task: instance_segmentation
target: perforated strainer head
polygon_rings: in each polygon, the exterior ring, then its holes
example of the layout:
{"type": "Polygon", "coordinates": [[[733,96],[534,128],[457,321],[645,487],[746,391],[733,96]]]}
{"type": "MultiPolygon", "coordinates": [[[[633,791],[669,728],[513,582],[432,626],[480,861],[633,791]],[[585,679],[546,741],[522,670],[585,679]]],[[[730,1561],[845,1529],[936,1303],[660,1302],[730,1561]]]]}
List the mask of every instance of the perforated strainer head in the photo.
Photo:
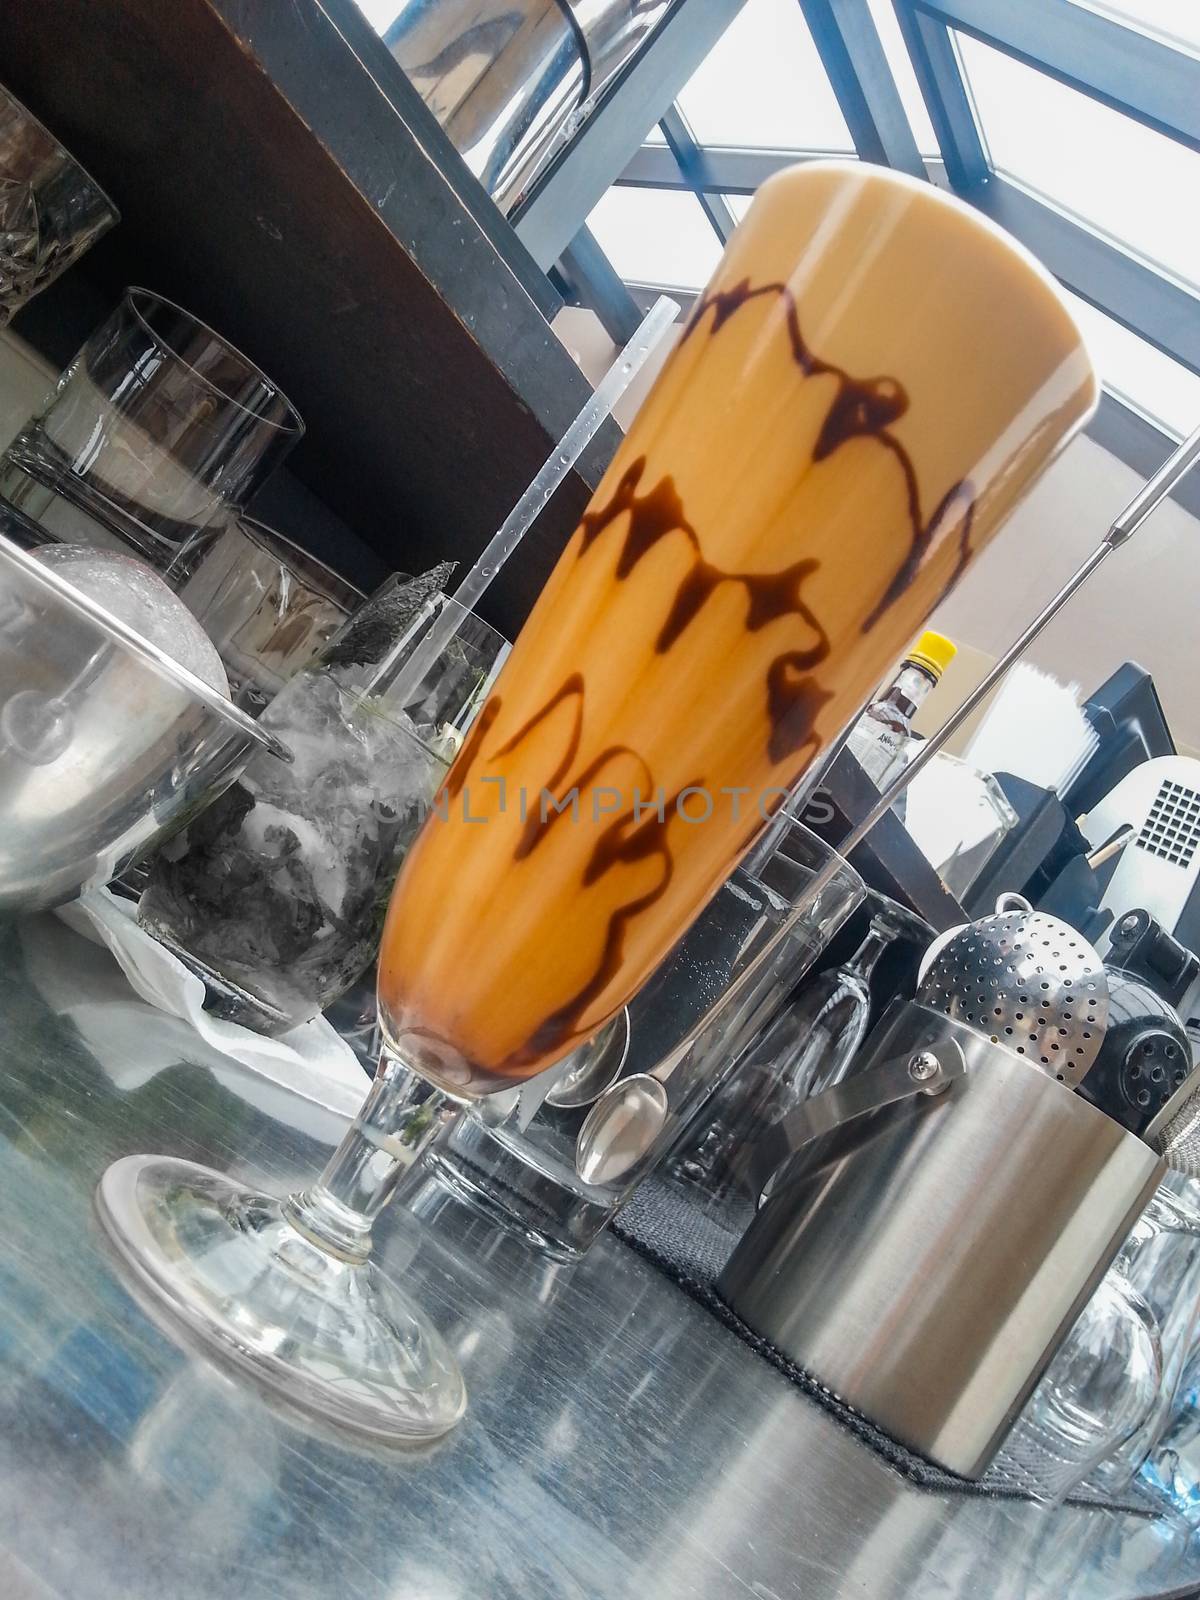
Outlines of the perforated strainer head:
{"type": "Polygon", "coordinates": [[[1058,918],[1031,911],[1006,911],[964,926],[938,953],[916,993],[917,1000],[992,1037],[1072,1088],[1078,1085],[1095,1060],[1104,1036],[1108,1012],[1108,983],[1101,959],[1086,938],[1058,918]]]}

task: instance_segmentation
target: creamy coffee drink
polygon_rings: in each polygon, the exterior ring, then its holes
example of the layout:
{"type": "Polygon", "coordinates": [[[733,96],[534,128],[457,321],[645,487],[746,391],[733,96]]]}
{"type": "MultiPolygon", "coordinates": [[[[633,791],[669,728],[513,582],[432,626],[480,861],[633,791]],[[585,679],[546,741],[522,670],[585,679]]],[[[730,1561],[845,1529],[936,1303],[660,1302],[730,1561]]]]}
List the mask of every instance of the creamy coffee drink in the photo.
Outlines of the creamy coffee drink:
{"type": "Polygon", "coordinates": [[[934,188],[863,164],[818,163],[783,171],[762,187],[545,587],[405,866],[392,898],[380,963],[380,1007],[389,1041],[401,1057],[455,1095],[480,1095],[538,1072],[595,1031],[641,984],[731,870],[790,787],[861,705],[965,568],[1097,400],[1097,383],[1076,326],[1048,275],[998,230],[934,188]]]}

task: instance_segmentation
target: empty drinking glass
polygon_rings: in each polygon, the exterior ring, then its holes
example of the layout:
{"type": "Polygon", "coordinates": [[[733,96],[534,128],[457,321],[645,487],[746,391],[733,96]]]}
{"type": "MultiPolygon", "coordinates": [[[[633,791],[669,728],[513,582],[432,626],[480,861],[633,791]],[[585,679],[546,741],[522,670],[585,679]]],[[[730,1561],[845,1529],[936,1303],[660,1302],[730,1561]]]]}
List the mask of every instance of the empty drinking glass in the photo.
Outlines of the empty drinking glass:
{"type": "Polygon", "coordinates": [[[1139,1431],[1155,1407],[1162,1379],[1162,1356],[1158,1326],[1148,1306],[1119,1267],[1110,1269],[1088,1302],[1023,1409],[989,1471],[992,1478],[1017,1484],[1038,1499],[1056,1505],[1083,1482],[1100,1462],[1139,1431]]]}
{"type": "Polygon", "coordinates": [[[198,556],[303,435],[301,419],[277,386],[219,335],[182,308],[146,290],[133,287],[66,369],[42,411],[25,425],[0,461],[0,497],[17,511],[28,538],[132,549],[178,588],[198,556]]]}
{"type": "Polygon", "coordinates": [[[961,902],[1009,832],[1017,825],[1018,817],[993,774],[981,770],[954,756],[939,751],[913,780],[907,792],[903,823],[948,890],[961,902]]]}
{"type": "Polygon", "coordinates": [[[703,1128],[672,1161],[674,1175],[701,1186],[715,1200],[739,1191],[750,1200],[749,1182],[737,1159],[771,1125],[808,1097],[836,1084],[846,1075],[866,1035],[871,1009],[870,979],[882,954],[900,937],[927,943],[933,931],[923,919],[882,895],[871,893],[868,898],[873,912],[866,937],[847,963],[813,978],[744,1053],[709,1104],[703,1128]]]}
{"type": "Polygon", "coordinates": [[[177,592],[217,647],[228,676],[232,701],[253,715],[259,714],[297,672],[309,663],[366,597],[359,590],[311,554],[257,520],[240,514],[206,551],[177,592]]]}
{"type": "Polygon", "coordinates": [[[1155,1403],[1138,1428],[1100,1461],[1090,1481],[1100,1489],[1123,1491],[1144,1466],[1148,1481],[1154,1482],[1158,1442],[1169,1424],[1195,1337],[1200,1306],[1200,1184],[1181,1173],[1169,1172],[1157,1189],[1110,1270],[1123,1272],[1145,1301],[1157,1325],[1161,1349],[1162,1375],[1155,1403]]]}
{"type": "Polygon", "coordinates": [[[0,328],[5,325],[17,311],[75,261],[110,227],[119,220],[119,213],[104,191],[35,117],[10,93],[0,86],[0,328]]]}
{"type": "Polygon", "coordinates": [[[1180,1173],[1169,1172],[1151,1198],[1094,1295],[1060,1349],[1006,1441],[992,1473],[1030,1479],[1024,1486],[1040,1498],[1057,1502],[1080,1485],[1103,1498],[1132,1496],[1136,1477],[1186,1514],[1196,1498],[1179,1446],[1186,1429],[1172,1425],[1172,1408],[1187,1410],[1185,1370],[1194,1341],[1200,1285],[1200,1185],[1180,1173]]]}
{"type": "Polygon", "coordinates": [[[1139,1470],[1142,1483],[1168,1503],[1174,1512],[1192,1529],[1200,1527],[1200,1341],[1194,1338],[1168,1416],[1160,1436],[1139,1470]]]}

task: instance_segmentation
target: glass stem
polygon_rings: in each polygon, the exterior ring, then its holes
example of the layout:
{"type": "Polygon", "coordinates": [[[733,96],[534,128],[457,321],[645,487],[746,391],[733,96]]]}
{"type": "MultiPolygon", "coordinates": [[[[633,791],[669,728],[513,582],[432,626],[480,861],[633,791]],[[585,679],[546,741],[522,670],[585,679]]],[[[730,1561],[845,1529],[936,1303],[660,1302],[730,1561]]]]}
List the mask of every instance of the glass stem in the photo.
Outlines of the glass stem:
{"type": "Polygon", "coordinates": [[[444,1126],[461,1111],[460,1103],[384,1052],[369,1095],[354,1122],[314,1184],[288,1197],[283,1206],[284,1217],[302,1234],[323,1249],[349,1262],[365,1261],[371,1252],[371,1224],[390,1199],[397,1185],[444,1126]]]}
{"type": "Polygon", "coordinates": [[[895,936],[892,931],[873,922],[864,941],[845,968],[846,972],[867,984],[881,956],[893,941],[895,936]]]}

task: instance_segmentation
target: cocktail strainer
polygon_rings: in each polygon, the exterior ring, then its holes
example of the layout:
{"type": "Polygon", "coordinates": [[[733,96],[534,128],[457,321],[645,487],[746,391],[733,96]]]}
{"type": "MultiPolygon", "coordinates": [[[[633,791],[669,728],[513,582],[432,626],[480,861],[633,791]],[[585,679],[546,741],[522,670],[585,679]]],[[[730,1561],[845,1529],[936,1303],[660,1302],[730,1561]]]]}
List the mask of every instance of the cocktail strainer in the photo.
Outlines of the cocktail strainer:
{"type": "Polygon", "coordinates": [[[962,927],[943,945],[926,971],[916,995],[918,1002],[991,1036],[1071,1088],[1076,1088],[1096,1059],[1107,1023],[1109,993],[1104,964],[1090,943],[1061,919],[1030,910],[1024,901],[1020,910],[1003,910],[962,927]]]}

